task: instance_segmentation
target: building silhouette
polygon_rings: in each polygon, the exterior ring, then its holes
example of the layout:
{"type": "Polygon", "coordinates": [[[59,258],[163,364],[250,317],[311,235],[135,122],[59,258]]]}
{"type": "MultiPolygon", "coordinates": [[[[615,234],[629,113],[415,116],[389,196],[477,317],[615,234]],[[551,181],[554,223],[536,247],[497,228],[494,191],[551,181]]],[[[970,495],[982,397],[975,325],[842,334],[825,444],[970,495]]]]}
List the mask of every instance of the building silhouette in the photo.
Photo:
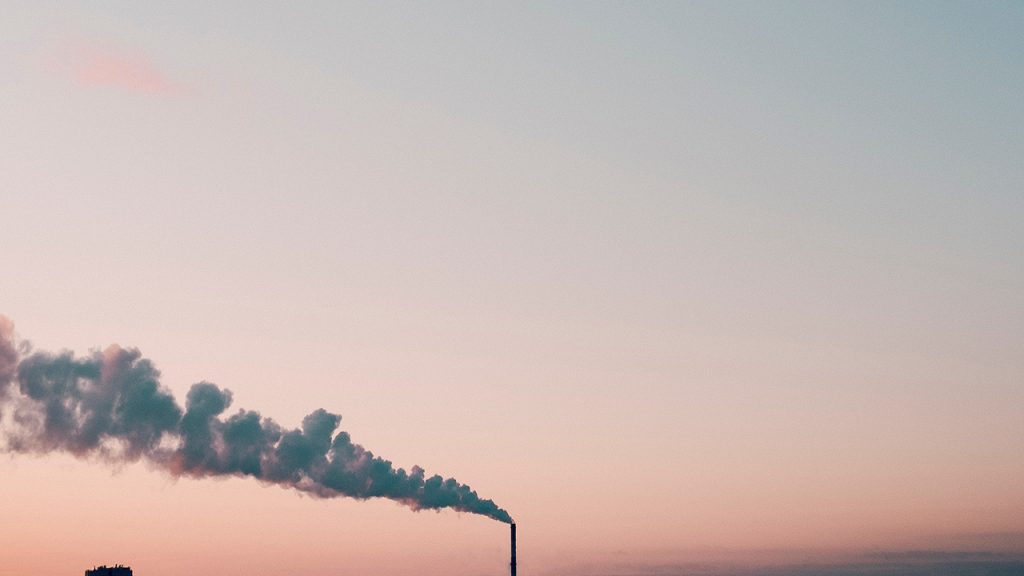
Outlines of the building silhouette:
{"type": "Polygon", "coordinates": [[[119,564],[114,566],[110,567],[104,565],[85,571],[85,576],[133,576],[131,568],[119,564]]]}

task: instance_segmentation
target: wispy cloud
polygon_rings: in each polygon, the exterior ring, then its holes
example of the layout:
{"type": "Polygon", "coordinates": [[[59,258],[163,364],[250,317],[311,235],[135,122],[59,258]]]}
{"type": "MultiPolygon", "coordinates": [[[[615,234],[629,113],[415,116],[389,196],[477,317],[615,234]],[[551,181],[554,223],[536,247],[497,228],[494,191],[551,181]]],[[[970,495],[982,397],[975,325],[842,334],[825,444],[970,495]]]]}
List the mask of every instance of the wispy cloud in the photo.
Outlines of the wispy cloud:
{"type": "Polygon", "coordinates": [[[110,86],[134,91],[158,93],[172,93],[178,91],[178,87],[164,76],[152,63],[142,58],[109,53],[97,53],[78,63],[74,70],[75,80],[83,85],[96,86],[110,86]]]}
{"type": "Polygon", "coordinates": [[[78,42],[73,45],[66,45],[60,50],[57,60],[57,68],[72,81],[79,86],[95,88],[104,87],[138,93],[169,95],[185,92],[184,85],[173,80],[164,73],[151,58],[140,50],[118,49],[91,43],[78,42]]]}

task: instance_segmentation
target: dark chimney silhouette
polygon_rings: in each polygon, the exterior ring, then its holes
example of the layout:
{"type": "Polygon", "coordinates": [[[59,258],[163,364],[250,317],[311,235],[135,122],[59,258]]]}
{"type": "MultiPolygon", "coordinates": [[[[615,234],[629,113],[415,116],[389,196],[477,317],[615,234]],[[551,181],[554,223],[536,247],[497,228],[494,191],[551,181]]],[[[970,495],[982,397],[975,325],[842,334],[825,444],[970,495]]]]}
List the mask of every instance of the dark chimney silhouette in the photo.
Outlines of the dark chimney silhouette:
{"type": "Polygon", "coordinates": [[[510,525],[512,528],[512,561],[509,565],[511,572],[512,576],[515,576],[515,524],[514,522],[510,525]]]}

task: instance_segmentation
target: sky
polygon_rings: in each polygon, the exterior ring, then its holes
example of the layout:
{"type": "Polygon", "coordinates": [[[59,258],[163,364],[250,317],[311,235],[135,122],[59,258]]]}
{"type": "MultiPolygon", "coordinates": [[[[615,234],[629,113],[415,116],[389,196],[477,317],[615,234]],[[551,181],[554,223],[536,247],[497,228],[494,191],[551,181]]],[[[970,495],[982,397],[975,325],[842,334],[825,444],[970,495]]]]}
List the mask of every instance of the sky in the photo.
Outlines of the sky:
{"type": "MultiPolygon", "coordinates": [[[[137,349],[162,372],[161,383],[183,405],[190,385],[205,380],[233,391],[233,407],[255,410],[292,429],[317,407],[339,414],[351,439],[400,466],[456,477],[509,511],[518,523],[520,573],[672,576],[763,565],[845,566],[853,563],[1001,561],[1024,552],[1024,209],[1024,5],[1017,2],[533,2],[493,3],[185,2],[4,2],[0,29],[0,311],[35,350],[86,355],[114,344],[137,349]]],[[[505,574],[508,560],[507,525],[471,513],[411,511],[389,500],[317,499],[248,479],[177,479],[145,462],[115,464],[55,454],[0,454],[0,574],[72,575],[97,564],[128,563],[142,576],[208,571],[224,574],[505,574]]]]}

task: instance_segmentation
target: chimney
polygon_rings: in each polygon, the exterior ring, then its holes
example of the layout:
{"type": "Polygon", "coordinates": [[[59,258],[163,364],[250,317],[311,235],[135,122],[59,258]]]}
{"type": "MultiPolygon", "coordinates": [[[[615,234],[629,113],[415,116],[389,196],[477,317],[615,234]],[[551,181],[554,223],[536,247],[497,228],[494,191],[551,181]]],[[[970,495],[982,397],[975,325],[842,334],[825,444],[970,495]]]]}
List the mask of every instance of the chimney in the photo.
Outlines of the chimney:
{"type": "Polygon", "coordinates": [[[510,572],[510,576],[516,576],[517,567],[516,562],[516,525],[517,524],[513,523],[510,525],[511,529],[511,553],[510,572]]]}

